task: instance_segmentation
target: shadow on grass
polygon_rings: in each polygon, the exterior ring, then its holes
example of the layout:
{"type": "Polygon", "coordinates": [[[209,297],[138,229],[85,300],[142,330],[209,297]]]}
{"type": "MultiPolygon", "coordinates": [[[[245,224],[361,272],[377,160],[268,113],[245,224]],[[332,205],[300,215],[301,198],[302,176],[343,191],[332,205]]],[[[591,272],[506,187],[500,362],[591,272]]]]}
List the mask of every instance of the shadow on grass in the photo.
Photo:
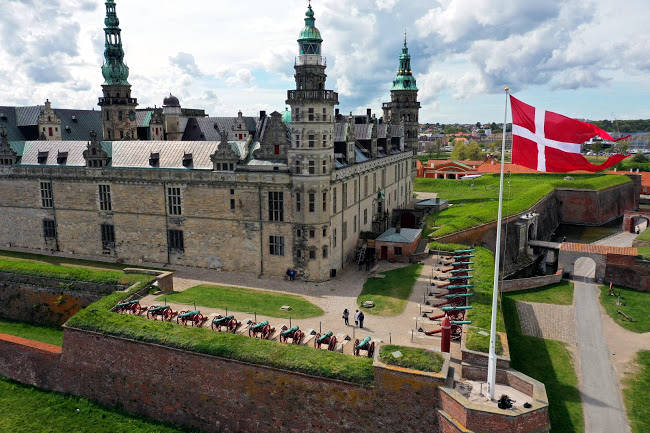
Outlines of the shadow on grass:
{"type": "Polygon", "coordinates": [[[502,304],[510,349],[511,367],[545,384],[549,405],[549,415],[552,428],[551,432],[574,433],[584,433],[584,422],[581,398],[577,383],[577,378],[573,362],[565,344],[557,341],[525,336],[521,333],[519,319],[515,302],[506,295],[502,299],[502,304]]]}

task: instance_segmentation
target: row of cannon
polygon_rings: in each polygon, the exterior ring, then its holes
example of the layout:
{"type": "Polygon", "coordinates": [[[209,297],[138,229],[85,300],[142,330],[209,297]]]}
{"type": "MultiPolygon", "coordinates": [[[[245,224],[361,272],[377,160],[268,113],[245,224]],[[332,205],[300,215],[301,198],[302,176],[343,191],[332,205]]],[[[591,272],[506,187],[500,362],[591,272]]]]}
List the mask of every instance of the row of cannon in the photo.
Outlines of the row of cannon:
{"type": "MultiPolygon", "coordinates": [[[[217,332],[226,332],[237,333],[251,337],[269,340],[277,340],[281,343],[285,344],[306,345],[312,343],[315,348],[343,352],[347,343],[351,341],[350,337],[344,334],[336,335],[331,331],[321,333],[313,330],[303,331],[296,325],[289,327],[285,325],[279,326],[277,331],[267,320],[257,322],[250,320],[243,324],[232,315],[217,315],[210,321],[210,328],[217,332]]],[[[146,314],[147,319],[154,320],[171,321],[175,319],[178,324],[195,327],[202,327],[210,320],[198,310],[186,311],[173,311],[169,305],[159,306],[142,306],[138,299],[119,303],[113,309],[116,313],[139,315],[146,314]]],[[[352,354],[359,356],[365,355],[371,358],[374,354],[376,343],[367,337],[362,340],[356,339],[352,348],[352,354]]]]}
{"type": "Polygon", "coordinates": [[[452,341],[459,341],[462,337],[462,325],[473,323],[465,319],[465,313],[473,308],[467,301],[474,295],[469,291],[474,287],[471,283],[474,249],[454,251],[453,256],[439,258],[434,270],[435,274],[432,275],[430,287],[425,295],[425,305],[431,306],[441,311],[437,314],[432,311],[424,311],[421,316],[432,321],[443,321],[450,329],[444,327],[426,331],[421,327],[417,330],[428,336],[443,334],[448,330],[452,341]]]}

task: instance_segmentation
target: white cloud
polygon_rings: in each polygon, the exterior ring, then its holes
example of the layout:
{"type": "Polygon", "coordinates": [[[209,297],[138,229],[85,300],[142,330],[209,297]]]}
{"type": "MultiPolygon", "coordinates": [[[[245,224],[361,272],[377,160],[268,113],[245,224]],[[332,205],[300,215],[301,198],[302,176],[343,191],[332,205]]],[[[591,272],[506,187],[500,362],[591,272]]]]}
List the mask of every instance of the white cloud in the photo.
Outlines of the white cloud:
{"type": "Polygon", "coordinates": [[[253,81],[253,75],[249,69],[241,68],[233,75],[226,79],[226,83],[232,86],[238,86],[236,85],[245,86],[250,86],[253,81]]]}

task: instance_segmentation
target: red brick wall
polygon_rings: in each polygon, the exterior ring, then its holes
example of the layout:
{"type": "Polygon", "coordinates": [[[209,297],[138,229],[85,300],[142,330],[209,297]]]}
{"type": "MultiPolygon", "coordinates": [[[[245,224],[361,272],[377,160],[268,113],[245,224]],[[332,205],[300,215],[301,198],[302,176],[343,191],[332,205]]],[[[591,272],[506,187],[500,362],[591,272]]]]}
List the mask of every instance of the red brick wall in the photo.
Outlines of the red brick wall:
{"type": "Polygon", "coordinates": [[[650,261],[641,260],[636,257],[622,255],[608,254],[606,259],[605,280],[606,283],[612,282],[615,285],[621,286],[634,289],[641,291],[650,292],[650,261]]]}
{"type": "Polygon", "coordinates": [[[60,376],[59,360],[60,356],[60,348],[8,335],[0,334],[0,375],[4,376],[19,382],[50,390],[56,389],[60,376]]]}
{"type": "Polygon", "coordinates": [[[598,226],[606,223],[623,215],[626,210],[637,208],[639,197],[637,186],[634,182],[598,191],[560,189],[556,190],[556,196],[561,203],[561,222],[569,224],[577,224],[598,226]]]}

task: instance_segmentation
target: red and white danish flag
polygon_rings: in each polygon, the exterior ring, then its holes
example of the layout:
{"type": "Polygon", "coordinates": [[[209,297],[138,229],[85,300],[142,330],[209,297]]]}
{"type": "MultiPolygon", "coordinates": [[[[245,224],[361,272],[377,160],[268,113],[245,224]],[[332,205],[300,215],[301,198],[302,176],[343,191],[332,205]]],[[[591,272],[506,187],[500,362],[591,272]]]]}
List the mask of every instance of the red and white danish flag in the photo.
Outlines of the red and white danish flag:
{"type": "Polygon", "coordinates": [[[531,106],[510,96],[513,123],[512,130],[513,137],[512,162],[542,172],[566,172],[580,170],[595,172],[610,168],[629,156],[617,154],[610,157],[603,164],[597,165],[591,164],[581,153],[581,144],[596,136],[613,141],[620,141],[630,136],[615,140],[604,130],[594,125],[531,106]]]}

